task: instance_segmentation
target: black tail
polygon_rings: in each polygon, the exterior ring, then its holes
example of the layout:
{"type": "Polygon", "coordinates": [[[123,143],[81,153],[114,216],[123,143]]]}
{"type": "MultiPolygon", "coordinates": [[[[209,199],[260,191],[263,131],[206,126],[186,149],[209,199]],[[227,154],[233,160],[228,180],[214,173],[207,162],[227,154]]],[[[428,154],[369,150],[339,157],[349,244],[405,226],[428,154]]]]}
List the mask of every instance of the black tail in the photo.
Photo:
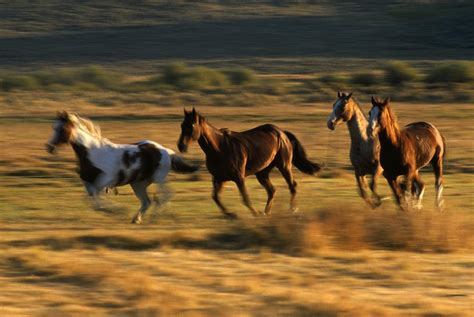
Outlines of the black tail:
{"type": "Polygon", "coordinates": [[[171,154],[171,167],[173,171],[181,173],[192,173],[198,170],[199,166],[197,165],[192,165],[184,161],[182,158],[175,154],[171,154]]]}
{"type": "Polygon", "coordinates": [[[287,136],[292,144],[293,148],[293,163],[300,171],[304,173],[313,175],[318,172],[322,168],[319,164],[312,162],[308,159],[305,151],[302,145],[296,137],[295,135],[288,131],[284,131],[287,136]]]}

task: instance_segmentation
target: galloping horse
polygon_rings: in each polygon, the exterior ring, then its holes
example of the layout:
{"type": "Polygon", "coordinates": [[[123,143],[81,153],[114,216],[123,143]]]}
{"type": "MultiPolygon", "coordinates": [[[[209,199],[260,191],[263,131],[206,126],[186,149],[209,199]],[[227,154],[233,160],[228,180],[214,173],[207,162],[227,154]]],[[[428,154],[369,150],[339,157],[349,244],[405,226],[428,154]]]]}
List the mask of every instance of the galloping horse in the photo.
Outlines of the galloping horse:
{"type": "Polygon", "coordinates": [[[378,136],[381,146],[380,161],[384,170],[383,174],[391,187],[399,206],[403,210],[402,199],[406,205],[405,193],[411,193],[417,200],[415,207],[420,208],[425,186],[419,175],[419,169],[429,164],[433,166],[435,176],[436,204],[438,208],[442,209],[444,202],[442,195],[443,187],[443,159],[446,153],[445,140],[436,127],[430,123],[422,122],[411,123],[400,129],[395,115],[389,104],[389,98],[382,100],[372,97],[372,106],[367,134],[373,138],[378,136]],[[405,183],[403,187],[396,181],[399,176],[405,176],[405,183]]]}
{"type": "Polygon", "coordinates": [[[297,184],[293,177],[291,168],[293,163],[301,171],[307,174],[313,174],[320,170],[320,166],[308,160],[304,149],[301,144],[293,134],[287,131],[283,131],[274,125],[267,124],[242,132],[236,132],[225,129],[216,129],[201,115],[193,108],[192,112],[184,110],[184,119],[181,125],[181,134],[178,141],[178,149],[184,153],[191,141],[197,141],[206,155],[206,165],[213,178],[213,199],[221,210],[224,215],[230,218],[237,218],[236,214],[227,211],[220,200],[219,195],[225,181],[232,181],[236,183],[247,208],[256,216],[258,212],[254,209],[250,202],[244,181],[245,177],[255,174],[260,184],[266,189],[268,197],[264,214],[270,214],[275,190],[269,179],[270,171],[276,166],[288,184],[291,194],[291,210],[296,211],[295,197],[297,184]]]}
{"type": "Polygon", "coordinates": [[[52,154],[60,144],[70,143],[76,155],[78,163],[78,173],[89,195],[93,197],[97,208],[100,208],[99,195],[103,189],[130,184],[136,196],[141,202],[141,206],[131,223],[140,223],[143,215],[151,204],[146,188],[152,183],[159,184],[161,197],[160,203],[165,203],[169,198],[169,193],[165,185],[166,177],[170,170],[187,173],[194,172],[197,168],[186,163],[171,150],[151,141],[143,141],[133,144],[115,144],[101,136],[100,129],[89,120],[80,117],[80,116],[63,111],[58,113],[53,128],[53,134],[46,145],[47,151],[52,154]]]}
{"type": "Polygon", "coordinates": [[[351,140],[350,155],[350,159],[353,166],[361,197],[373,208],[378,207],[381,203],[381,199],[376,190],[376,181],[378,177],[382,172],[379,160],[380,147],[378,138],[368,138],[367,131],[368,122],[357,101],[352,97],[352,93],[347,94],[338,92],[338,98],[333,105],[333,110],[327,121],[328,129],[335,130],[338,124],[342,122],[346,122],[350,135],[351,140]],[[366,175],[372,175],[370,187],[373,197],[373,201],[369,198],[366,192],[367,187],[366,175]]]}

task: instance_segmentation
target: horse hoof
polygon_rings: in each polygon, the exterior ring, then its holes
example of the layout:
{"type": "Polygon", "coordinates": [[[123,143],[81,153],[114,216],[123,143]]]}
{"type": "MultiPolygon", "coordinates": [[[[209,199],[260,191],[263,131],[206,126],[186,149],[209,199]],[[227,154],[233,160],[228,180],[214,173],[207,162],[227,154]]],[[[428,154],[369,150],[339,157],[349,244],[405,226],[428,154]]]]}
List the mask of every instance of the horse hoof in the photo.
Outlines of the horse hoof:
{"type": "Polygon", "coordinates": [[[290,212],[294,214],[299,212],[299,208],[297,207],[293,207],[289,210],[292,211],[290,212]]]}
{"type": "Polygon", "coordinates": [[[133,218],[131,222],[133,224],[140,224],[141,223],[141,219],[139,218],[133,218]]]}
{"type": "Polygon", "coordinates": [[[225,215],[227,219],[231,220],[235,220],[239,218],[238,217],[236,214],[232,213],[226,213],[225,215]]]}
{"type": "Polygon", "coordinates": [[[373,201],[372,206],[373,209],[377,208],[382,205],[382,200],[380,199],[375,199],[377,200],[373,201]]]}

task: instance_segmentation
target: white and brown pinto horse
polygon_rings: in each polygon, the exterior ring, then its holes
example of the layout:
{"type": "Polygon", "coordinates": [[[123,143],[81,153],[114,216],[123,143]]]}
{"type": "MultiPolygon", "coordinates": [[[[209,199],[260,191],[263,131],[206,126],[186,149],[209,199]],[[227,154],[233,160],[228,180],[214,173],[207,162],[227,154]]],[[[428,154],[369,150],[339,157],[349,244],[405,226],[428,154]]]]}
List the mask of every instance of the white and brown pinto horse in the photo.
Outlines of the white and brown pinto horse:
{"type": "Polygon", "coordinates": [[[382,100],[372,97],[372,107],[369,120],[368,133],[372,138],[378,137],[381,145],[380,156],[380,161],[384,170],[383,175],[387,180],[395,196],[398,205],[403,209],[407,203],[406,196],[411,193],[412,197],[416,199],[415,207],[420,209],[424,188],[424,184],[420,178],[419,171],[422,167],[431,164],[435,173],[436,205],[439,209],[443,208],[444,201],[442,196],[443,186],[443,159],[446,153],[445,141],[442,135],[433,124],[425,122],[417,122],[411,123],[400,129],[395,115],[389,103],[389,98],[382,100]],[[405,185],[401,184],[396,180],[400,176],[405,176],[405,185]]]}
{"type": "Polygon", "coordinates": [[[143,215],[151,203],[146,188],[152,183],[156,183],[159,187],[159,201],[161,205],[168,200],[170,195],[165,185],[167,176],[170,170],[181,172],[193,172],[197,170],[196,166],[189,165],[185,162],[171,150],[151,141],[143,141],[133,144],[116,144],[101,136],[100,129],[89,120],[82,118],[77,115],[66,112],[58,112],[57,117],[53,125],[53,133],[46,146],[48,153],[54,153],[58,145],[70,143],[76,155],[78,163],[78,173],[89,195],[93,197],[97,207],[100,208],[100,193],[105,189],[130,184],[136,196],[141,202],[141,206],[131,223],[140,223],[143,215]]]}
{"type": "Polygon", "coordinates": [[[334,130],[341,123],[346,121],[351,140],[350,155],[350,160],[354,168],[355,176],[359,189],[360,195],[373,209],[381,204],[381,198],[376,191],[376,181],[382,170],[379,161],[380,145],[377,137],[373,138],[368,138],[367,133],[368,121],[358,103],[351,93],[347,94],[338,92],[338,98],[333,105],[333,109],[328,118],[327,125],[330,130],[334,130]],[[371,176],[370,183],[370,189],[372,193],[372,200],[367,193],[367,186],[366,176],[371,176]]]}

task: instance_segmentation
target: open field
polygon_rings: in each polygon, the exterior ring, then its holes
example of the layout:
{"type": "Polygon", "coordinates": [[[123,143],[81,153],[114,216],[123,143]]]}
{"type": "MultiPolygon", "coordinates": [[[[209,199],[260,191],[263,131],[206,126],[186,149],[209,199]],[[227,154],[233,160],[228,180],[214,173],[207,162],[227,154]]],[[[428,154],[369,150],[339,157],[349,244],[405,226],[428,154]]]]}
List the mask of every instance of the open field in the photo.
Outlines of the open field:
{"type": "MultiPolygon", "coordinates": [[[[166,0],[116,1],[0,1],[0,316],[326,316],[474,316],[474,66],[474,2],[463,0],[398,0],[376,1],[262,0],[172,1],[166,0]],[[164,209],[149,210],[140,226],[128,224],[139,205],[130,188],[120,187],[119,194],[106,196],[107,211],[94,211],[75,172],[76,164],[72,149],[66,145],[53,157],[44,150],[56,110],[68,110],[87,117],[100,125],[104,136],[119,144],[149,139],[175,150],[184,106],[196,106],[214,126],[242,130],[270,121],[296,134],[313,160],[327,165],[316,178],[294,171],[298,186],[299,214],[289,215],[289,193],[279,173],[270,176],[277,190],[272,217],[254,219],[241,203],[236,187],[228,183],[223,192],[223,203],[241,217],[234,222],[224,219],[211,199],[211,179],[204,167],[195,175],[170,174],[169,181],[174,197],[164,209]],[[401,124],[422,120],[434,123],[447,139],[444,195],[447,209],[441,214],[434,207],[434,178],[429,167],[421,173],[427,188],[422,212],[399,213],[389,198],[377,210],[369,210],[358,196],[349,158],[349,133],[343,124],[334,133],[325,126],[337,90],[353,91],[366,113],[371,95],[390,95],[401,124]],[[403,83],[391,83],[385,79],[384,68],[389,60],[399,60],[415,74],[403,83]],[[164,69],[178,61],[189,67],[177,82],[163,80],[164,69]],[[450,81],[445,70],[437,75],[441,80],[430,80],[430,72],[444,65],[461,65],[450,81]],[[252,73],[246,83],[233,82],[226,72],[248,70],[252,73]]],[[[246,181],[254,207],[263,210],[267,195],[253,176],[246,181]]],[[[195,143],[184,157],[203,164],[204,155],[195,143]]],[[[378,192],[390,198],[389,186],[381,176],[378,192]]]]}
{"type": "MultiPolygon", "coordinates": [[[[51,132],[50,123],[58,102],[50,100],[41,105],[25,102],[4,108],[0,121],[2,157],[0,185],[1,209],[0,303],[2,316],[99,315],[129,316],[182,315],[224,315],[360,316],[372,315],[469,316],[474,298],[474,241],[473,156],[474,120],[470,104],[395,104],[401,123],[407,123],[420,117],[437,125],[447,139],[448,153],[445,195],[447,210],[442,215],[432,208],[434,200],[433,176],[429,170],[423,176],[427,184],[424,211],[405,215],[397,212],[391,199],[373,212],[358,198],[348,159],[348,132],[343,125],[334,133],[326,129],[325,120],[331,108],[331,103],[299,107],[283,106],[199,108],[214,125],[239,130],[270,121],[294,132],[302,141],[312,158],[329,166],[318,178],[310,177],[297,172],[300,213],[294,218],[288,214],[288,192],[281,176],[276,173],[271,177],[277,189],[274,214],[268,219],[254,219],[242,205],[235,186],[229,184],[224,191],[223,202],[242,217],[233,223],[223,219],[210,197],[211,184],[205,168],[197,176],[173,175],[168,177],[175,196],[165,209],[147,213],[143,225],[136,226],[127,224],[139,205],[130,189],[121,186],[118,196],[107,196],[110,213],[93,211],[76,174],[72,150],[68,146],[60,149],[58,156],[48,156],[42,147],[51,132]]],[[[175,149],[182,112],[178,107],[128,106],[100,107],[80,100],[70,100],[66,108],[90,117],[101,126],[103,134],[115,142],[129,142],[141,139],[151,139],[175,149]]],[[[261,210],[264,206],[265,194],[254,178],[250,176],[248,185],[254,205],[261,210]]],[[[195,144],[185,157],[202,161],[203,155],[195,144]]],[[[380,179],[380,192],[390,196],[388,186],[380,179]]]]}

